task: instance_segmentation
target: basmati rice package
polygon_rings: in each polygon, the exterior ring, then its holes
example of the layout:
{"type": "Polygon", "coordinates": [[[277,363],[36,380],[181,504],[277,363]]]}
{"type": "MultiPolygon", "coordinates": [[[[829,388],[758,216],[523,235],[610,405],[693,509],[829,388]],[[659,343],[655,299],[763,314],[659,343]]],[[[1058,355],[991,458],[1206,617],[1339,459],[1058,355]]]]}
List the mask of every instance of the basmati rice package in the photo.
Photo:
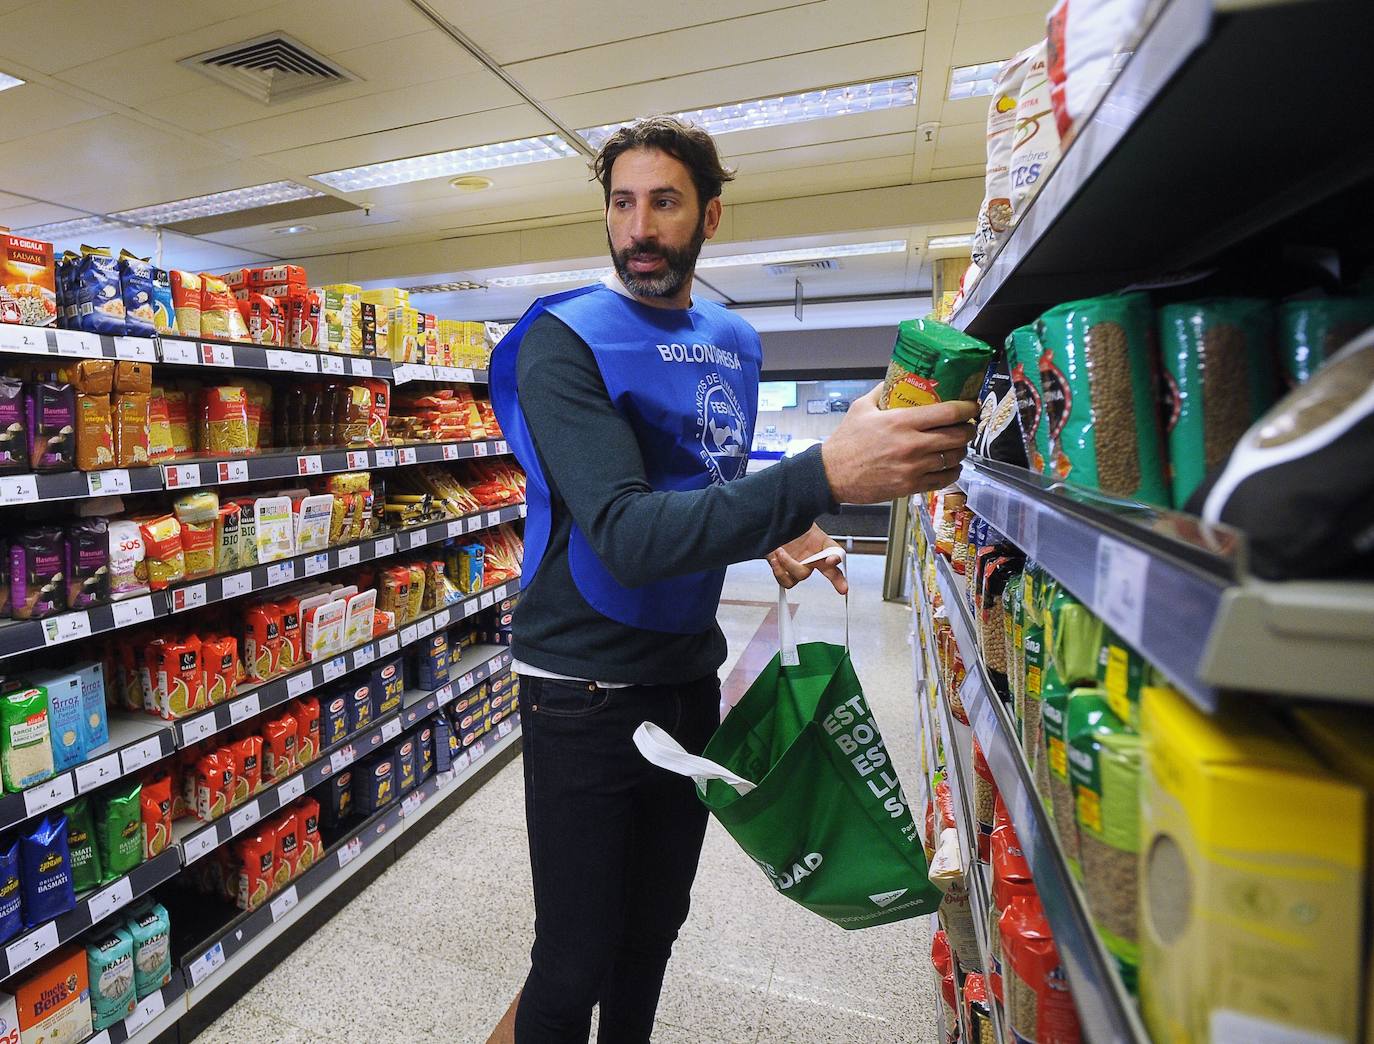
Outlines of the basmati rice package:
{"type": "Polygon", "coordinates": [[[1110,86],[1132,43],[1131,37],[1143,24],[1148,0],[1057,0],[1047,19],[1048,68],[1051,85],[1051,99],[1057,130],[1066,147],[1110,86]]]}
{"type": "Polygon", "coordinates": [[[37,472],[67,471],[74,468],[76,461],[76,397],[74,388],[69,383],[33,382],[23,385],[30,468],[37,472]]]}
{"type": "Polygon", "coordinates": [[[109,553],[108,524],[103,518],[81,519],[68,525],[66,530],[67,578],[68,587],[67,601],[69,609],[84,609],[107,600],[109,575],[108,565],[109,553]]]}
{"type": "Polygon", "coordinates": [[[85,944],[91,988],[92,1028],[98,1032],[131,1015],[137,1005],[132,936],[124,926],[114,926],[108,931],[100,934],[85,944]]]}
{"type": "Polygon", "coordinates": [[[47,704],[47,692],[40,685],[11,692],[0,699],[0,764],[3,769],[3,784],[6,791],[17,792],[51,777],[54,772],[47,704]]]}
{"type": "Polygon", "coordinates": [[[1016,127],[1010,162],[1010,175],[1013,213],[1023,214],[1057,163],[1060,155],[1060,142],[1050,100],[1050,83],[1047,70],[1046,44],[1041,44],[1028,63],[1016,110],[1016,127]]]}
{"type": "Polygon", "coordinates": [[[21,931],[23,927],[20,869],[20,843],[18,839],[0,841],[0,943],[4,943],[21,931]]]}
{"type": "Polygon", "coordinates": [[[156,902],[148,902],[135,908],[126,925],[132,937],[135,987],[138,998],[143,999],[171,981],[170,919],[164,906],[156,902]]]}
{"type": "Polygon", "coordinates": [[[169,273],[177,332],[184,337],[201,337],[201,314],[202,280],[200,276],[194,273],[172,269],[169,273]]]}
{"type": "Polygon", "coordinates": [[[75,907],[75,894],[73,889],[66,817],[59,813],[46,816],[36,823],[26,824],[20,835],[20,872],[23,912],[26,927],[35,927],[53,919],[75,907]]]}
{"type": "Polygon", "coordinates": [[[69,854],[74,892],[81,893],[99,887],[103,878],[95,836],[94,820],[89,797],[83,796],[61,810],[67,821],[69,854]]]}
{"type": "Polygon", "coordinates": [[[141,807],[142,784],[135,783],[131,786],[126,783],[112,786],[95,799],[96,835],[104,883],[109,883],[130,872],[142,862],[144,849],[141,807]]]}

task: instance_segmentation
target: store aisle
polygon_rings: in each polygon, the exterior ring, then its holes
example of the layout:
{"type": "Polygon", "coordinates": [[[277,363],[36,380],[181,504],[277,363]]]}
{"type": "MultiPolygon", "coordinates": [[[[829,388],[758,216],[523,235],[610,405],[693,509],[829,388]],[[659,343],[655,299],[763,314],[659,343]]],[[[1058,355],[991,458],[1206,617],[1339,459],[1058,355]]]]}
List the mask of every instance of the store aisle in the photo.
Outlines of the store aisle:
{"type": "MultiPolygon", "coordinates": [[[[347,1039],[485,1041],[524,979],[531,936],[530,880],[522,817],[521,771],[514,761],[336,916],[198,1039],[203,1044],[226,1044],[248,1040],[295,1042],[347,1039]]],[[[853,933],[840,930],[783,900],[714,822],[707,837],[690,916],[669,967],[654,1040],[665,1044],[824,1042],[933,1042],[935,1010],[925,918],[853,933]]],[[[882,562],[875,557],[852,559],[851,638],[856,665],[897,765],[910,784],[916,769],[908,611],[880,601],[882,562]]],[[[777,640],[772,623],[762,631],[777,590],[763,562],[731,569],[720,616],[730,644],[726,689],[746,676],[730,674],[742,655],[746,664],[777,640]]],[[[800,639],[844,640],[844,603],[817,576],[796,595],[800,639]]]]}

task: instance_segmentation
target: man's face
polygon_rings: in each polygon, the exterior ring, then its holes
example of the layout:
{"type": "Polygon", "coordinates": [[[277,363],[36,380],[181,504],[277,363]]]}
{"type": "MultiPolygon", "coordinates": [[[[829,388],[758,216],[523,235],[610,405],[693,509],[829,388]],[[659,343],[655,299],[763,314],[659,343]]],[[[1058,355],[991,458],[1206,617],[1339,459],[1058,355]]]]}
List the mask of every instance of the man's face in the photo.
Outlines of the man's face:
{"type": "Polygon", "coordinates": [[[681,161],[657,149],[632,149],[620,155],[613,164],[607,221],[608,241],[615,270],[627,289],[638,297],[668,299],[683,307],[688,303],[692,272],[704,241],[714,235],[720,220],[720,200],[712,199],[703,211],[688,169],[681,161]]]}

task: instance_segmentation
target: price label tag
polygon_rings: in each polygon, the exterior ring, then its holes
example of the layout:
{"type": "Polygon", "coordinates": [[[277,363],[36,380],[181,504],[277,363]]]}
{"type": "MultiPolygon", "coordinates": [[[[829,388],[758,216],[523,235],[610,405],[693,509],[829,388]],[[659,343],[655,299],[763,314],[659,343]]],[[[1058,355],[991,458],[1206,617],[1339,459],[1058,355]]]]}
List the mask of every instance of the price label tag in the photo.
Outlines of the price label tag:
{"type": "Polygon", "coordinates": [[[460,771],[465,770],[470,767],[471,761],[471,753],[467,750],[463,750],[454,761],[454,769],[460,771]]]}
{"type": "Polygon", "coordinates": [[[460,686],[463,691],[469,690],[477,683],[473,672],[469,672],[462,677],[459,681],[460,686]]]}
{"type": "Polygon", "coordinates": [[[481,609],[485,609],[493,605],[496,599],[496,591],[488,591],[482,595],[479,604],[481,609]]]}
{"type": "Polygon", "coordinates": [[[261,712],[260,694],[254,693],[229,703],[229,716],[231,725],[235,725],[247,719],[255,716],[261,712]]]}
{"type": "Polygon", "coordinates": [[[85,1044],[111,1044],[109,1029],[104,1029],[94,1036],[87,1039],[85,1044]]]}
{"type": "Polygon", "coordinates": [[[373,547],[373,558],[380,558],[389,556],[395,554],[395,541],[394,537],[376,538],[373,547]]]}
{"type": "Polygon", "coordinates": [[[245,571],[224,577],[221,581],[221,599],[228,599],[252,592],[253,584],[251,572],[245,571]]]}
{"type": "Polygon", "coordinates": [[[313,688],[313,670],[305,670],[290,677],[287,682],[288,695],[292,698],[299,697],[313,688]]]}
{"type": "Polygon", "coordinates": [[[188,975],[192,987],[197,986],[225,964],[225,957],[221,942],[216,944],[188,965],[188,975]]]}
{"type": "Polygon", "coordinates": [[[23,793],[26,816],[31,817],[72,800],[75,796],[74,778],[70,772],[66,772],[45,782],[26,789],[23,793]]]}
{"type": "Polygon", "coordinates": [[[417,790],[413,792],[402,801],[400,811],[402,818],[406,818],[414,814],[421,804],[423,797],[423,793],[417,790]]]}
{"type": "Polygon", "coordinates": [[[275,923],[295,908],[298,902],[296,885],[292,885],[270,902],[270,908],[273,922],[275,923]]]}
{"type": "Polygon", "coordinates": [[[406,646],[413,644],[418,639],[418,633],[415,625],[408,625],[401,630],[400,635],[400,644],[406,646]]]}
{"type": "Polygon", "coordinates": [[[330,759],[331,769],[335,774],[353,763],[356,757],[355,747],[350,743],[332,752],[330,759]]]}
{"type": "Polygon", "coordinates": [[[435,628],[434,619],[431,617],[420,621],[416,625],[417,633],[419,638],[424,638],[428,637],[434,633],[435,628]]]}
{"type": "Polygon", "coordinates": [[[496,452],[502,454],[509,453],[509,445],[507,441],[503,440],[498,440],[496,443],[496,452]]]}
{"type": "Polygon", "coordinates": [[[63,643],[87,637],[92,633],[89,615],[85,611],[63,614],[43,620],[42,625],[45,646],[63,643]]]}
{"type": "Polygon", "coordinates": [[[347,666],[345,656],[339,656],[326,662],[322,668],[322,674],[325,682],[329,682],[334,680],[346,673],[347,666]]]}
{"type": "Polygon", "coordinates": [[[447,534],[450,539],[464,534],[464,523],[462,519],[449,521],[447,528],[447,534]]]}
{"type": "Polygon", "coordinates": [[[518,511],[519,517],[524,518],[527,514],[527,504],[521,503],[518,507],[518,511]]]}
{"type": "Polygon", "coordinates": [[[373,368],[371,360],[359,358],[352,358],[350,361],[353,376],[368,377],[373,377],[373,368]]]}
{"type": "Polygon", "coordinates": [[[402,730],[402,724],[400,718],[393,718],[383,725],[380,732],[383,743],[393,739],[399,736],[402,730]]]}
{"type": "Polygon", "coordinates": [[[447,443],[442,446],[443,458],[446,461],[457,460],[459,456],[459,450],[457,445],[452,443],[447,443]]]}
{"type": "Polygon", "coordinates": [[[290,778],[281,784],[278,789],[278,807],[283,807],[305,794],[305,778],[302,774],[290,778]]]}
{"type": "Polygon", "coordinates": [[[78,794],[85,793],[118,778],[121,774],[119,753],[112,753],[77,766],[74,770],[76,790],[78,794]]]}
{"type": "Polygon", "coordinates": [[[260,801],[254,800],[231,814],[229,822],[231,835],[236,835],[258,822],[261,816],[260,801]]]}
{"type": "Polygon", "coordinates": [[[350,863],[360,854],[362,847],[360,838],[354,837],[341,847],[338,851],[338,864],[341,869],[350,863]]]}
{"type": "Polygon", "coordinates": [[[153,342],[151,338],[116,336],[114,340],[115,357],[119,359],[138,361],[152,363],[157,361],[153,342]]]}
{"type": "Polygon", "coordinates": [[[9,974],[14,975],[59,946],[57,926],[54,921],[50,921],[5,948],[6,961],[9,974]]]}
{"type": "Polygon", "coordinates": [[[434,702],[436,706],[449,702],[453,697],[453,683],[447,683],[434,692],[434,702]]]}
{"type": "Polygon", "coordinates": [[[337,553],[337,558],[339,567],[357,566],[361,559],[361,550],[359,546],[355,545],[349,547],[341,548],[337,553]]]}
{"type": "Polygon", "coordinates": [[[216,345],[203,343],[201,349],[203,362],[207,365],[226,367],[235,367],[235,361],[233,348],[226,345],[216,345]]]}
{"type": "Polygon", "coordinates": [[[381,638],[378,643],[378,655],[383,656],[387,656],[393,654],[399,650],[399,639],[397,635],[393,634],[381,638]]]}
{"type": "Polygon", "coordinates": [[[487,513],[485,523],[487,527],[492,527],[501,523],[501,516],[499,511],[494,511],[487,513]]]}
{"type": "Polygon", "coordinates": [[[434,629],[439,630],[445,628],[449,625],[451,613],[449,609],[443,609],[434,615],[433,620],[434,629]]]}
{"type": "Polygon", "coordinates": [[[202,607],[207,604],[206,586],[203,582],[178,588],[172,592],[172,613],[180,612],[202,607]]]}
{"type": "Polygon", "coordinates": [[[1094,603],[1092,607],[1129,645],[1139,649],[1143,623],[1149,558],[1146,553],[1103,534],[1098,541],[1094,603]]]}
{"type": "Polygon", "coordinates": [[[123,773],[127,775],[162,757],[161,741],[160,737],[154,736],[127,747],[120,751],[121,766],[123,773]]]}
{"type": "Polygon", "coordinates": [[[369,464],[369,458],[366,450],[349,451],[347,457],[348,467],[355,470],[368,468],[369,464]]]}
{"type": "Polygon", "coordinates": [[[469,383],[473,382],[477,379],[474,370],[470,368],[458,368],[456,380],[469,383]]]}
{"type": "Polygon", "coordinates": [[[200,361],[196,343],[184,341],[164,339],[161,343],[162,362],[189,365],[196,365],[200,361]]]}
{"type": "Polygon", "coordinates": [[[296,563],[293,559],[269,565],[267,569],[267,586],[275,586],[296,580],[296,563]]]}
{"type": "Polygon", "coordinates": [[[471,745],[470,750],[473,762],[475,762],[481,759],[484,755],[486,751],[485,739],[477,739],[471,745]]]}
{"type": "Polygon", "coordinates": [[[509,735],[513,731],[514,723],[509,717],[499,722],[497,728],[499,736],[503,738],[509,735]]]}
{"type": "Polygon", "coordinates": [[[455,367],[447,366],[436,366],[434,369],[434,375],[436,380],[448,382],[458,381],[457,370],[455,367]]]}
{"type": "Polygon", "coordinates": [[[303,570],[305,576],[311,576],[328,570],[329,566],[329,556],[327,552],[323,552],[306,557],[303,561],[303,570]]]}
{"type": "Polygon", "coordinates": [[[375,466],[379,468],[394,467],[396,463],[396,451],[391,449],[380,449],[375,451],[375,466]]]}
{"type": "Polygon", "coordinates": [[[334,355],[321,354],[319,357],[319,372],[325,374],[344,375],[344,359],[334,355]]]}
{"type": "Polygon", "coordinates": [[[297,368],[294,361],[294,353],[286,351],[268,348],[266,352],[267,369],[274,371],[295,371],[297,368]]]}
{"type": "Polygon", "coordinates": [[[164,1011],[165,1004],[162,991],[158,990],[142,1000],[138,1002],[134,1012],[125,1018],[124,1025],[129,1038],[143,1029],[164,1011]]]}
{"type": "Polygon", "coordinates": [[[477,442],[472,444],[473,448],[473,455],[476,457],[485,457],[488,453],[488,445],[484,442],[477,442]]]}
{"type": "Polygon", "coordinates": [[[353,652],[352,656],[354,669],[358,669],[371,663],[375,658],[375,648],[370,644],[361,647],[353,652]]]}
{"type": "Polygon", "coordinates": [[[297,459],[298,474],[304,476],[321,474],[322,470],[321,456],[317,455],[300,455],[297,459]]]}
{"type": "Polygon", "coordinates": [[[1038,523],[1039,513],[1038,508],[1034,503],[1023,502],[1021,508],[1020,531],[1022,549],[1029,558],[1036,558],[1038,554],[1038,523]]]}
{"type": "Polygon", "coordinates": [[[403,447],[397,451],[397,461],[398,465],[411,465],[417,463],[417,453],[415,448],[411,447],[403,447]]]}
{"type": "Polygon", "coordinates": [[[212,827],[197,832],[182,842],[183,862],[188,864],[202,857],[217,847],[219,842],[216,828],[212,827]]]}
{"type": "Polygon", "coordinates": [[[90,919],[94,923],[103,919],[132,901],[132,885],[129,877],[124,877],[107,888],[93,895],[87,902],[90,919]]]}
{"type": "Polygon", "coordinates": [[[103,495],[121,495],[132,492],[130,475],[126,469],[115,469],[104,471],[90,472],[87,476],[87,483],[89,492],[92,496],[103,495]]]}
{"type": "Polygon", "coordinates": [[[115,627],[119,628],[152,620],[155,616],[151,596],[146,595],[113,603],[112,608],[115,627]]]}
{"type": "Polygon", "coordinates": [[[209,736],[218,730],[214,714],[204,714],[184,721],[180,726],[183,747],[192,745],[209,736]]]}
{"type": "Polygon", "coordinates": [[[36,476],[30,475],[0,477],[0,505],[11,505],[35,502],[39,499],[36,476]]]}
{"type": "Polygon", "coordinates": [[[104,355],[100,335],[83,331],[69,330],[55,330],[57,354],[65,356],[99,358],[104,355]]]}
{"type": "Polygon", "coordinates": [[[983,694],[974,702],[975,712],[973,723],[973,731],[981,748],[985,751],[994,749],[998,741],[996,712],[992,704],[993,695],[983,694]]]}
{"type": "Polygon", "coordinates": [[[6,323],[0,323],[0,348],[14,352],[48,354],[48,333],[46,329],[29,327],[6,323]]]}
{"type": "Polygon", "coordinates": [[[413,549],[425,546],[428,542],[426,529],[419,529],[402,534],[402,539],[408,548],[413,549]]]}
{"type": "Polygon", "coordinates": [[[245,482],[249,480],[249,467],[247,461],[238,460],[217,463],[217,478],[220,483],[230,483],[245,482]]]}
{"type": "Polygon", "coordinates": [[[303,352],[293,353],[293,365],[296,370],[303,373],[315,374],[320,372],[320,364],[318,358],[312,354],[303,352]]]}
{"type": "Polygon", "coordinates": [[[185,464],[181,465],[164,465],[164,485],[170,489],[194,488],[201,485],[201,470],[199,464],[185,464]]]}

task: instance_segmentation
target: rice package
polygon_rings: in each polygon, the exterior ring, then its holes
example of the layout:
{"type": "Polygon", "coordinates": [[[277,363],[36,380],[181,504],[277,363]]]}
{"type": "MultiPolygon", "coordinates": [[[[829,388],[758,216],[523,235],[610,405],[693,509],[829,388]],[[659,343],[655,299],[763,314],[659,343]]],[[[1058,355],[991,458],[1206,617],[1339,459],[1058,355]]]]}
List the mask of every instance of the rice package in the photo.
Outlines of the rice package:
{"type": "Polygon", "coordinates": [[[1022,440],[1016,396],[1006,359],[1000,355],[988,365],[979,397],[979,413],[973,450],[983,456],[1021,467],[1027,467],[1025,446],[1022,440]]]}
{"type": "Polygon", "coordinates": [[[146,902],[135,908],[126,924],[132,938],[135,987],[137,997],[141,999],[155,992],[171,980],[170,919],[166,908],[157,902],[146,902]]]}
{"type": "Polygon", "coordinates": [[[29,450],[23,381],[18,378],[0,376],[0,474],[23,473],[29,470],[29,450]]]}
{"type": "Polygon", "coordinates": [[[108,395],[96,395],[78,394],[75,398],[76,424],[76,465],[79,470],[90,471],[106,469],[115,466],[115,438],[111,402],[108,395]]]}
{"type": "Polygon", "coordinates": [[[141,809],[142,785],[115,785],[96,798],[94,803],[97,844],[104,882],[109,883],[130,872],[142,862],[144,850],[141,809]]]}
{"type": "Polygon", "coordinates": [[[76,463],[76,393],[71,383],[33,382],[24,385],[26,422],[30,468],[36,472],[72,471],[76,463]]]}
{"type": "Polygon", "coordinates": [[[123,335],[126,331],[126,314],[118,263],[106,249],[83,247],[81,259],[77,265],[75,281],[78,306],[78,328],[87,332],[111,335],[123,335]]]}
{"type": "Polygon", "coordinates": [[[102,875],[95,835],[94,820],[89,797],[83,796],[61,810],[67,821],[69,855],[73,888],[78,894],[99,887],[102,881],[102,875]]]}
{"type": "Polygon", "coordinates": [[[35,672],[30,677],[31,682],[47,694],[48,726],[51,739],[54,772],[62,772],[85,760],[87,754],[83,724],[84,708],[80,673],[69,669],[35,672]]]}
{"type": "Polygon", "coordinates": [[[167,271],[155,267],[151,269],[151,278],[154,330],[162,335],[179,333],[176,324],[176,313],[173,300],[170,275],[167,271]]]}
{"type": "Polygon", "coordinates": [[[988,110],[986,124],[986,138],[985,196],[979,211],[972,249],[973,262],[982,267],[993,256],[1013,224],[1012,196],[1009,168],[1016,123],[1017,102],[1029,59],[1035,48],[1031,47],[1010,58],[999,68],[988,110]]]}
{"type": "Polygon", "coordinates": [[[1047,69],[1046,44],[1042,43],[1029,60],[1016,108],[1016,126],[1010,161],[1010,175],[1013,213],[1023,214],[1057,163],[1060,155],[1060,140],[1050,101],[1051,87],[1047,69]]]}
{"type": "Polygon", "coordinates": [[[141,526],[132,520],[116,520],[108,524],[109,553],[108,560],[110,598],[116,600],[146,593],[150,590],[141,526]]]}
{"type": "Polygon", "coordinates": [[[905,320],[900,324],[879,404],[882,409],[924,405],[958,399],[975,400],[992,352],[986,344],[947,325],[928,319],[905,320]]]}
{"type": "Polygon", "coordinates": [[[7,839],[0,841],[0,943],[4,943],[17,934],[23,929],[22,905],[20,875],[20,843],[18,839],[7,839]]]}
{"type": "Polygon", "coordinates": [[[113,926],[108,931],[99,933],[85,945],[91,989],[92,1027],[98,1032],[131,1015],[137,1004],[132,936],[124,926],[113,926]]]}
{"type": "Polygon", "coordinates": [[[153,266],[146,260],[140,259],[122,251],[117,264],[122,298],[124,304],[126,332],[132,336],[151,336],[156,332],[153,278],[153,266]]]}
{"type": "Polygon", "coordinates": [[[1152,311],[1146,294],[1121,294],[1069,302],[1048,310],[1035,324],[1041,345],[1040,370],[1048,443],[1047,473],[1109,494],[1164,506],[1171,502],[1164,478],[1151,333],[1152,311]]]}
{"type": "Polygon", "coordinates": [[[150,394],[145,392],[126,392],[116,395],[113,401],[114,454],[116,467],[144,466],[149,464],[149,408],[150,394]]]}
{"type": "Polygon", "coordinates": [[[1366,297],[1341,298],[1330,297],[1285,302],[1278,310],[1278,349],[1286,380],[1290,388],[1304,383],[1312,377],[1327,359],[1374,324],[1374,298],[1366,297]]]}
{"type": "Polygon", "coordinates": [[[1132,43],[1130,36],[1144,23],[1148,0],[1057,0],[1047,19],[1048,70],[1051,82],[1051,101],[1058,133],[1067,146],[1113,81],[1120,66],[1129,55],[1132,43]]]}
{"type": "Polygon", "coordinates": [[[81,946],[70,945],[43,959],[31,968],[19,982],[16,994],[21,1036],[12,1038],[26,1044],[74,1044],[90,1037],[92,1033],[91,995],[86,954],[81,946]]]}
{"type": "Polygon", "coordinates": [[[46,816],[35,823],[30,822],[20,829],[20,873],[24,920],[26,927],[34,927],[51,920],[76,906],[68,844],[67,818],[59,813],[46,816]]]}
{"type": "Polygon", "coordinates": [[[70,609],[83,609],[108,600],[109,562],[109,543],[108,524],[103,518],[80,519],[69,524],[66,530],[67,583],[67,604],[70,609]]]}
{"type": "Polygon", "coordinates": [[[0,764],[3,768],[4,790],[17,792],[51,777],[54,771],[47,706],[47,692],[40,685],[11,692],[0,699],[0,745],[0,764]]]}

